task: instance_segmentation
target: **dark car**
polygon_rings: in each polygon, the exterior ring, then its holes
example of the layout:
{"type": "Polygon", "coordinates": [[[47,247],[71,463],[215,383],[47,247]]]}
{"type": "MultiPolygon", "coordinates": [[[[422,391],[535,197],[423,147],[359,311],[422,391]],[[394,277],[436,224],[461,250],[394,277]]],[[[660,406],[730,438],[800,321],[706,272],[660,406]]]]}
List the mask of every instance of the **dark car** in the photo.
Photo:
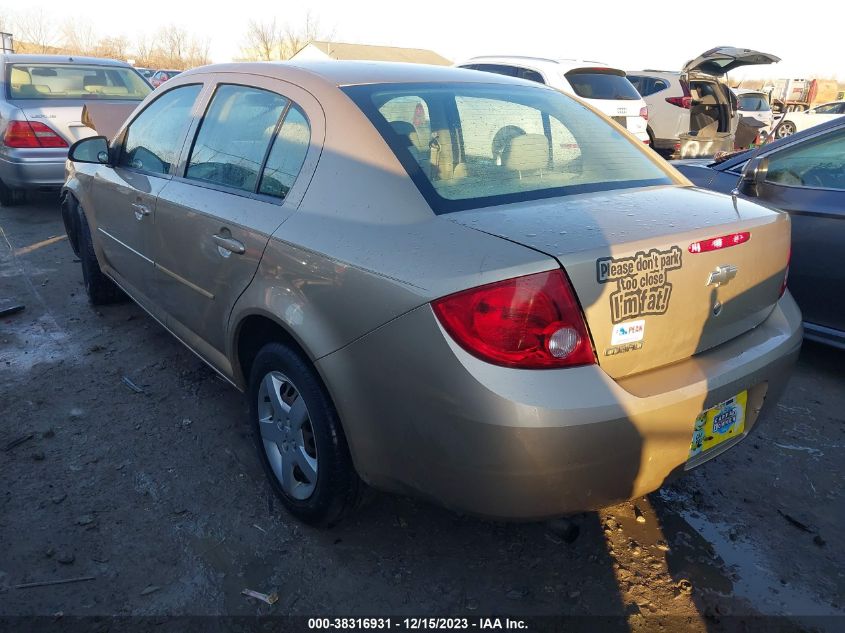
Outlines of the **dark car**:
{"type": "Polygon", "coordinates": [[[845,244],[845,116],[720,161],[680,161],[674,165],[697,186],[725,193],[733,193],[759,201],[788,212],[792,219],[792,254],[789,277],[789,288],[804,313],[805,338],[845,349],[845,268],[842,264],[841,254],[845,244]]]}

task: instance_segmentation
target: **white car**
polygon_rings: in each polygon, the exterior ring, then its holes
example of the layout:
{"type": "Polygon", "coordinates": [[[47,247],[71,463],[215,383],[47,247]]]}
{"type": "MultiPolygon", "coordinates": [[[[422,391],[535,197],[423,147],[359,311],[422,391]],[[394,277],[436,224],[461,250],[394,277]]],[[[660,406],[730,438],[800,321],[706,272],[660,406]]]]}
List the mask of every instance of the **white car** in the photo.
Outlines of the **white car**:
{"type": "Polygon", "coordinates": [[[772,110],[766,93],[760,91],[744,89],[736,89],[734,92],[738,103],[737,114],[742,117],[749,117],[757,120],[764,124],[764,127],[760,129],[768,134],[772,131],[773,115],[772,110]]]}
{"type": "Polygon", "coordinates": [[[839,117],[845,115],[845,101],[834,101],[814,107],[802,112],[796,111],[785,113],[775,130],[775,137],[780,138],[788,136],[794,133],[839,117]]]}
{"type": "Polygon", "coordinates": [[[649,125],[652,131],[656,150],[682,158],[696,158],[711,157],[720,151],[733,151],[735,134],[739,117],[736,116],[731,92],[725,80],[726,73],[741,66],[777,63],[778,57],[748,49],[723,46],[711,49],[685,64],[680,71],[652,70],[628,71],[627,76],[644,98],[649,108],[649,125]]]}
{"type": "Polygon", "coordinates": [[[484,56],[473,58],[457,65],[459,67],[526,79],[549,85],[567,94],[578,97],[624,127],[639,140],[648,144],[650,140],[647,130],[648,110],[646,103],[627,78],[625,72],[598,62],[566,59],[555,60],[542,58],[515,56],[484,56]]]}

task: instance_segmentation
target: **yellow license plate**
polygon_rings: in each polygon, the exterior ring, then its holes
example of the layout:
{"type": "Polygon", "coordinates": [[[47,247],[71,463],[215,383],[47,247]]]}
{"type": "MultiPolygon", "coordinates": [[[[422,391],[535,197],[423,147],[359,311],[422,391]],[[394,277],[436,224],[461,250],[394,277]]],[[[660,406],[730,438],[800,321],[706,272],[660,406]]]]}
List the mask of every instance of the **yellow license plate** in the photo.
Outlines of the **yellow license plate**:
{"type": "Polygon", "coordinates": [[[743,391],[736,396],[709,409],[699,414],[695,421],[694,430],[688,458],[692,458],[708,451],[721,443],[738,436],[744,432],[747,391],[743,391]]]}

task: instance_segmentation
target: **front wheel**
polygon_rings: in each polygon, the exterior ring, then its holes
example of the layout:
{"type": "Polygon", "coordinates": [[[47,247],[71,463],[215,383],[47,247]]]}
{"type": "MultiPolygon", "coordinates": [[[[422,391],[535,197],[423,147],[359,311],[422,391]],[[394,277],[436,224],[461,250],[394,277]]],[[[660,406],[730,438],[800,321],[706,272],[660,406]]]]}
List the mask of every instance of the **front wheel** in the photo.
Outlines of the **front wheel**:
{"type": "Polygon", "coordinates": [[[783,138],[790,135],[794,134],[796,131],[796,127],[794,123],[790,121],[783,121],[778,127],[776,133],[777,138],[783,138]]]}
{"type": "Polygon", "coordinates": [[[76,215],[78,246],[78,256],[81,262],[83,278],[87,295],[92,305],[101,305],[119,302],[125,298],[124,294],[116,284],[101,271],[93,245],[90,228],[81,205],[75,204],[76,215]]]}
{"type": "Polygon", "coordinates": [[[252,366],[249,391],[250,410],[258,451],[272,488],[288,511],[303,522],[320,526],[333,526],[355,508],[360,501],[363,485],[354,469],[346,440],[336,411],[318,375],[311,365],[300,353],[281,343],[269,343],[260,350],[252,366]]]}

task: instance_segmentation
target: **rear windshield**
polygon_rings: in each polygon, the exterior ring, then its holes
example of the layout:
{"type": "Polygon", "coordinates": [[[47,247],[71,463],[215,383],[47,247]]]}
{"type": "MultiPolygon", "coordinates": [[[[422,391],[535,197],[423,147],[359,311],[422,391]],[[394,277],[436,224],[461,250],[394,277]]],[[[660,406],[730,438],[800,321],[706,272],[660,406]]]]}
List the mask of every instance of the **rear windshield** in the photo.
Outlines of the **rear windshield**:
{"type": "Polygon", "coordinates": [[[130,68],[90,65],[58,64],[10,64],[7,71],[8,98],[13,99],[78,99],[87,101],[100,99],[137,101],[142,99],[153,90],[137,71],[130,68]]]}
{"type": "Polygon", "coordinates": [[[436,213],[440,213],[601,190],[672,183],[665,172],[621,132],[577,101],[555,90],[540,87],[485,84],[392,84],[354,86],[343,88],[378,129],[436,213]]]}
{"type": "Polygon", "coordinates": [[[738,98],[738,109],[744,111],[769,111],[771,107],[763,95],[740,95],[738,98]]]}
{"type": "Polygon", "coordinates": [[[568,72],[565,76],[577,96],[587,99],[626,100],[640,100],[641,96],[633,85],[625,76],[612,71],[606,71],[599,69],[591,69],[587,70],[575,70],[568,72]]]}

